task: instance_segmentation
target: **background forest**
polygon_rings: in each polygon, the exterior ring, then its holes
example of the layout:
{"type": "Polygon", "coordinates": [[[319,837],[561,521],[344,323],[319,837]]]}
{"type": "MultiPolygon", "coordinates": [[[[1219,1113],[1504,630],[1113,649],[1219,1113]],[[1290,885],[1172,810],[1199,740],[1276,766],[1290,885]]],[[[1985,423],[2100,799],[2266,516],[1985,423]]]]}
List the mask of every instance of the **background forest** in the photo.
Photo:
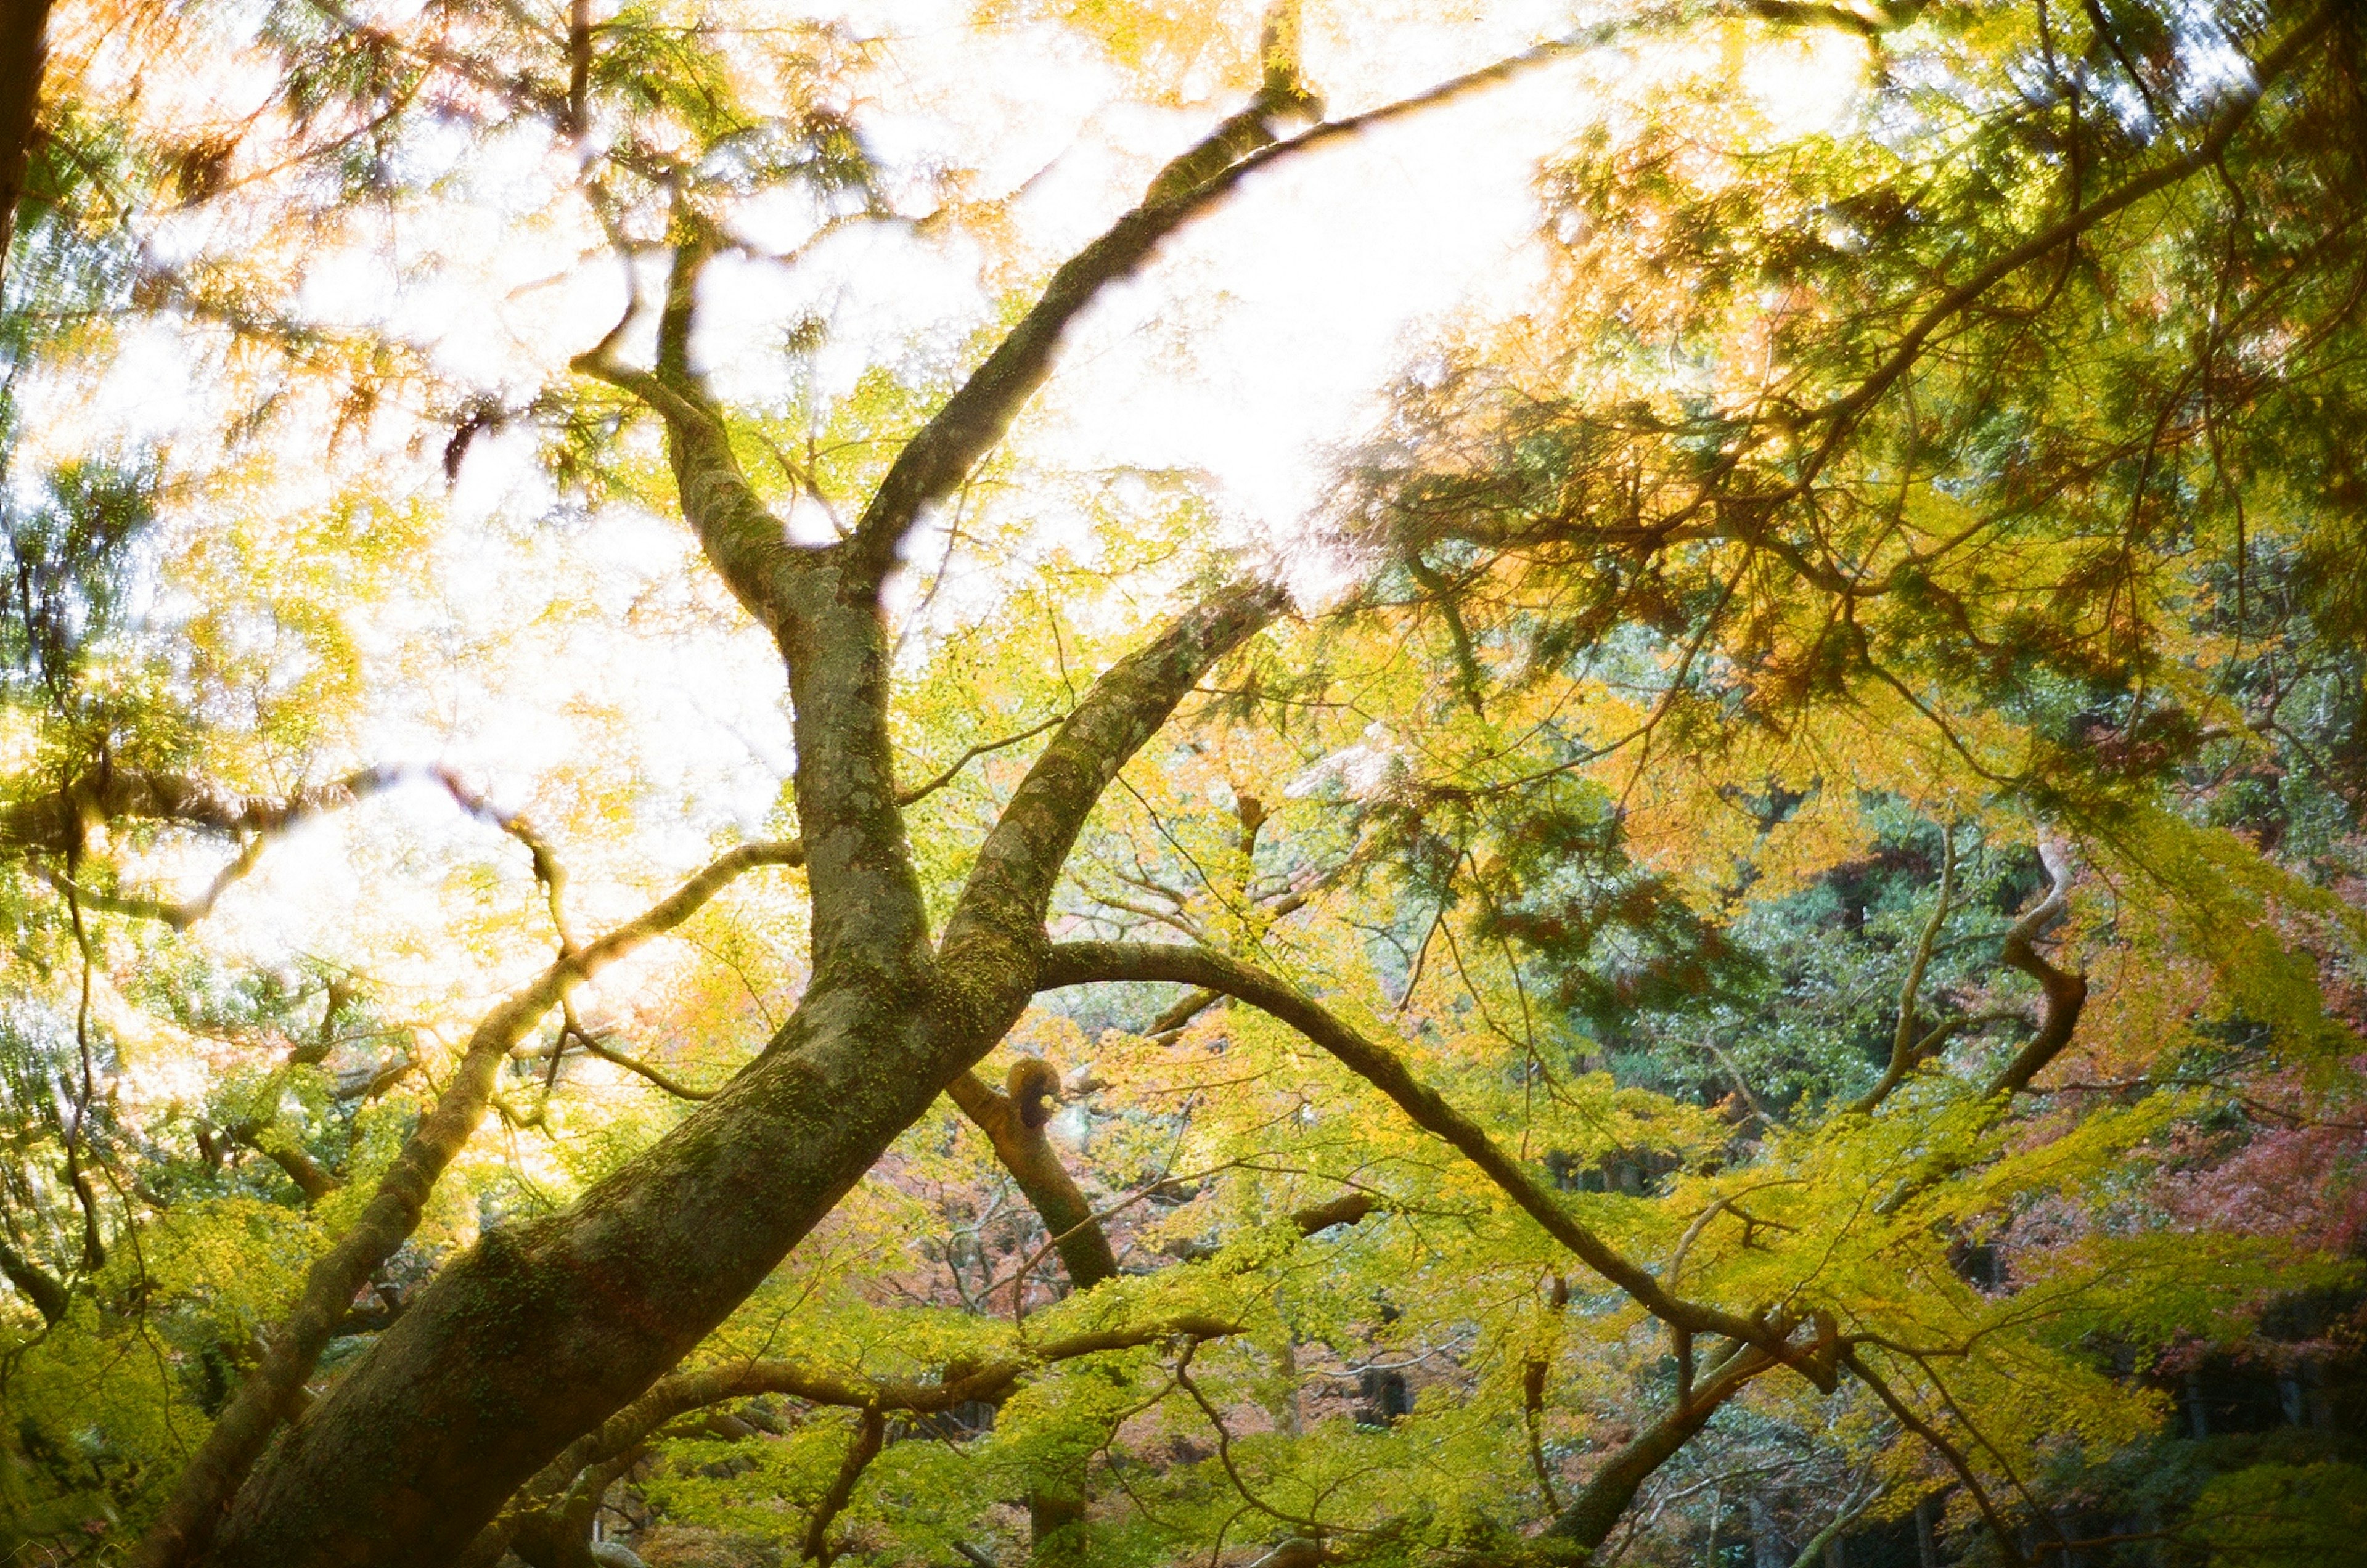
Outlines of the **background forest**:
{"type": "Polygon", "coordinates": [[[764,0],[7,0],[0,20],[0,1551],[8,1564],[916,1564],[2318,1568],[2367,1554],[2367,15],[2354,0],[969,1],[817,9],[764,0]]]}

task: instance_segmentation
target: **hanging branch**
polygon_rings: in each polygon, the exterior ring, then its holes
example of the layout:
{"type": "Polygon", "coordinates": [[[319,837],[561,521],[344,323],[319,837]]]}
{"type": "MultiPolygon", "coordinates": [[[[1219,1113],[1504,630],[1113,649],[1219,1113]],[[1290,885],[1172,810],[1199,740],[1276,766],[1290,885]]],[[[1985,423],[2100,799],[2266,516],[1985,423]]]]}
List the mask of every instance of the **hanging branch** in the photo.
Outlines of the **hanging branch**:
{"type": "Polygon", "coordinates": [[[1044,989],[1113,980],[1165,980],[1217,990],[1261,1010],[1296,1029],[1387,1095],[1417,1124],[1454,1145],[1553,1236],[1611,1283],[1665,1323],[1754,1345],[1828,1385],[1830,1375],[1808,1365],[1774,1324],[1674,1297],[1647,1270],[1601,1239],[1496,1143],[1489,1134],[1413,1075],[1398,1056],[1344,1023],[1330,1011],[1273,976],[1208,950],[1165,944],[1078,942],[1052,944],[1037,983],[1044,989]]]}

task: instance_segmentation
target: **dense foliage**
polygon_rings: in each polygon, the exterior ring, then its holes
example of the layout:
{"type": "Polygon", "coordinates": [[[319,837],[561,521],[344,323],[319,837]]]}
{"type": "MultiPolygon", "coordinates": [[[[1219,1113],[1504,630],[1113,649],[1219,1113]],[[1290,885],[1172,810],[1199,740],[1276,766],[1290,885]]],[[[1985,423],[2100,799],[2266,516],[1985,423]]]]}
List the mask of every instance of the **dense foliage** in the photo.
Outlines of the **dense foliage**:
{"type": "Polygon", "coordinates": [[[14,1562],[1184,1563],[2326,1564],[2367,1528],[2367,21],[2356,5],[1685,4],[1501,17],[1483,6],[956,5],[887,18],[747,3],[50,6],[0,306],[0,1560],[14,1562]],[[1527,178],[1512,291],[1468,288],[1393,348],[1395,375],[1295,455],[1308,514],[1261,517],[1162,388],[1297,374],[1230,291],[1303,235],[1284,209],[1378,162],[1453,222],[1483,165],[1527,178]]]}

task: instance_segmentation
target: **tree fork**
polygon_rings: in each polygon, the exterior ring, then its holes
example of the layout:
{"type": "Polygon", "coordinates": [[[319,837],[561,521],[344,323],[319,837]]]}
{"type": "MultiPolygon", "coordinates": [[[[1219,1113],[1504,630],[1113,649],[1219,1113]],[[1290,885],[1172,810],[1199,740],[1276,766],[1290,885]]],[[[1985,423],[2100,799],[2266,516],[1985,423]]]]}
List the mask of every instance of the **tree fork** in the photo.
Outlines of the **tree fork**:
{"type": "MultiPolygon", "coordinates": [[[[910,877],[911,866],[866,857],[866,829],[819,850],[834,827],[809,819],[803,852],[817,889],[816,972],[805,1000],[756,1059],[654,1146],[592,1189],[573,1210],[488,1235],[416,1296],[408,1311],[294,1427],[239,1494],[206,1562],[226,1565],[385,1564],[445,1562],[462,1551],[515,1489],[572,1440],[642,1393],[718,1325],[960,1072],[991,1050],[1036,991],[1041,942],[998,942],[1013,913],[1032,908],[1036,931],[1059,864],[1103,788],[1215,663],[1279,613],[1277,591],[1242,587],[1189,612],[1098,681],[1036,761],[984,847],[939,959],[900,952],[897,916],[856,913],[826,950],[820,914],[825,878],[910,877]]],[[[861,689],[810,694],[825,671],[857,680],[859,668],[824,659],[791,671],[814,700],[858,705],[874,698],[861,689]]]]}

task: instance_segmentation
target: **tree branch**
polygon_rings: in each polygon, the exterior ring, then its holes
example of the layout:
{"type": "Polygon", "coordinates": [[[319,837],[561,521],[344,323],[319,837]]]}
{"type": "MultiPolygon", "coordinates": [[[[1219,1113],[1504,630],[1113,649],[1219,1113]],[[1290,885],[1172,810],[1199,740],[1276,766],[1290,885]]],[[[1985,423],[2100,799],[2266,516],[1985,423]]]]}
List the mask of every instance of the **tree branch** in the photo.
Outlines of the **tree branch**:
{"type": "Polygon", "coordinates": [[[1147,1038],[1154,1039],[1180,1032],[1203,1012],[1223,998],[1217,992],[1204,988],[1195,988],[1187,992],[1153,1020],[1141,1032],[1147,1038]]]}
{"type": "Polygon", "coordinates": [[[1038,981],[1043,989],[1107,981],[1162,980],[1199,986],[1256,1007],[1292,1027],[1387,1095],[1419,1126],[1450,1143],[1561,1244],[1652,1314],[1677,1327],[1721,1335],[1753,1345],[1814,1375],[1773,1325],[1674,1297],[1649,1273],[1587,1228],[1479,1126],[1413,1075],[1397,1055],[1364,1036],[1316,1002],[1271,975],[1207,950],[1165,944],[1079,942],[1052,945],[1038,981]]]}
{"type": "Polygon", "coordinates": [[[2051,880],[2049,895],[2011,926],[2003,938],[2002,961],[2037,980],[2045,998],[2037,1033],[1988,1086],[1991,1096],[2020,1093],[2069,1043],[2084,1007],[2087,992],[2086,977],[2057,969],[2035,950],[2035,940],[2067,912],[2074,871],[2065,846],[2051,839],[2041,839],[2040,856],[2051,880]]]}
{"type": "Polygon", "coordinates": [[[1884,1495],[1882,1486],[1873,1485],[1861,1497],[1846,1498],[1837,1513],[1804,1544],[1795,1557],[1792,1568],[1820,1568],[1827,1561],[1827,1548],[1840,1537],[1841,1533],[1884,1495]]]}
{"type": "MultiPolygon", "coordinates": [[[[1205,1340],[1240,1333],[1238,1325],[1200,1314],[1186,1314],[1143,1326],[1092,1331],[1043,1342],[1023,1355],[968,1369],[949,1366],[936,1382],[852,1382],[786,1359],[749,1360],[670,1375],[562,1451],[519,1492],[524,1505],[488,1529],[488,1536],[515,1528],[518,1517],[565,1493],[580,1472],[634,1451],[665,1424],[689,1412],[733,1399],[766,1393],[785,1394],[810,1404],[882,1413],[938,1414],[975,1401],[991,1402],[1003,1396],[1021,1378],[1037,1368],[1103,1351],[1129,1348],[1181,1336],[1205,1340]]],[[[498,1558],[499,1547],[482,1537],[468,1555],[476,1562],[484,1547],[498,1558]]]]}
{"type": "Polygon", "coordinates": [[[323,812],[350,806],[413,778],[413,770],[398,766],[363,769],[324,784],[302,787],[282,797],[241,795],[195,776],[153,770],[122,770],[103,766],[55,790],[0,808],[0,846],[65,855],[80,852],[91,825],[125,820],[153,821],[219,836],[240,839],[278,833],[323,812]]]}
{"type": "Polygon", "coordinates": [[[1625,23],[1545,44],[1376,109],[1321,123],[1287,139],[1275,135],[1273,121],[1305,110],[1310,102],[1293,68],[1267,84],[1251,104],[1161,171],[1141,202],[1056,270],[1036,303],[900,454],[859,519],[847,543],[851,570],[875,582],[893,568],[900,544],[926,508],[952,493],[1002,435],[1021,407],[1048,377],[1061,338],[1071,322],[1112,285],[1135,274],[1164,240],[1217,206],[1250,173],[1384,123],[1451,102],[1629,29],[1625,23]]]}
{"type": "Polygon", "coordinates": [[[586,1031],[578,1029],[574,1035],[592,1055],[640,1076],[666,1093],[679,1099],[701,1102],[712,1099],[717,1091],[697,1089],[675,1079],[646,1062],[613,1050],[586,1031]]]}
{"type": "Polygon", "coordinates": [[[807,1561],[827,1563],[830,1557],[827,1534],[830,1526],[845,1507],[861,1475],[880,1450],[884,1437],[884,1420],[877,1408],[864,1410],[856,1434],[828,1492],[818,1504],[810,1518],[800,1552],[807,1561]]]}
{"type": "Polygon", "coordinates": [[[1903,1080],[1919,1057],[1917,1000],[1940,933],[1951,911],[1956,868],[1954,825],[1943,829],[1943,856],[1938,897],[1931,917],[1924,925],[1901,987],[1898,1015],[1890,1060],[1880,1080],[1851,1108],[1859,1114],[1870,1114],[1903,1080]]]}
{"type": "Polygon", "coordinates": [[[968,1069],[957,1075],[946,1087],[947,1095],[986,1134],[996,1154],[1052,1235],[1074,1290],[1084,1291],[1117,1275],[1117,1261],[1104,1229],[1044,1131],[1049,1112],[1044,1100],[1048,1087],[1057,1092],[1057,1075],[1039,1058],[1022,1058],[1010,1068],[1007,1093],[996,1091],[968,1069]]]}
{"type": "Polygon", "coordinates": [[[723,413],[688,360],[688,344],[696,311],[697,281],[711,253],[714,239],[695,218],[681,215],[660,321],[660,346],[655,369],[642,372],[615,359],[616,344],[638,312],[637,300],[599,344],[571,361],[572,368],[629,392],[659,414],[666,429],[668,456],[685,516],[711,564],[745,609],[778,638],[787,607],[781,574],[798,559],[819,552],[800,552],[789,544],[783,525],[763,502],[732,451],[723,413]]]}
{"type": "Polygon", "coordinates": [[[30,1301],[47,1325],[54,1325],[64,1315],[69,1301],[68,1289],[6,1242],[0,1239],[0,1274],[30,1301]]]}
{"type": "Polygon", "coordinates": [[[548,843],[525,818],[494,806],[446,766],[381,765],[357,771],[324,784],[302,787],[282,797],[240,795],[192,776],[154,772],[100,770],[51,793],[17,804],[0,816],[0,845],[53,852],[70,861],[79,858],[93,825],[123,820],[151,821],[241,840],[239,852],[195,898],[180,902],[96,890],[42,864],[32,865],[33,874],[62,894],[91,907],[186,930],[206,918],[225,892],[253,871],[269,842],[326,812],[348,807],[409,783],[427,781],[445,791],[460,808],[516,840],[528,851],[537,880],[543,886],[562,940],[568,940],[561,902],[566,874],[548,843]]]}
{"type": "Polygon", "coordinates": [[[343,1184],[341,1180],[323,1168],[301,1149],[286,1141],[265,1142],[266,1126],[250,1123],[225,1129],[228,1136],[270,1159],[282,1169],[303,1193],[308,1204],[316,1203],[343,1184]]]}
{"type": "Polygon", "coordinates": [[[1645,1481],[1701,1430],[1716,1412],[1753,1379],[1780,1363],[1757,1348],[1738,1344],[1693,1391],[1692,1395],[1639,1434],[1595,1472],[1580,1493],[1559,1512],[1543,1533],[1546,1540],[1597,1550],[1608,1537],[1645,1481]]]}
{"type": "Polygon", "coordinates": [[[1047,720],[1026,730],[992,741],[973,745],[946,768],[922,785],[899,793],[899,807],[910,807],[947,784],[973,760],[1021,743],[1063,722],[1067,716],[1061,715],[1047,720]]]}
{"type": "Polygon", "coordinates": [[[974,967],[980,976],[1033,975],[1051,892],[1084,821],[1126,761],[1161,727],[1207,669],[1281,614],[1286,601],[1280,588],[1240,582],[1178,616],[1159,637],[1119,661],[1097,680],[1036,760],[983,842],[947,923],[941,949],[950,967],[974,967]]]}
{"type": "Polygon", "coordinates": [[[2259,105],[2268,83],[2282,73],[2332,25],[2339,6],[2327,3],[2309,15],[2253,68],[2252,80],[2235,90],[2233,98],[2190,152],[2070,213],[1998,258],[1945,293],[1921,314],[1879,367],[1852,390],[1808,416],[1811,421],[1830,421],[1836,432],[1881,396],[1919,359],[1926,344],[1939,328],[2005,278],[2075,240],[2101,221],[2214,164],[2259,105]]]}
{"type": "Polygon", "coordinates": [[[2016,1568],[2028,1568],[2028,1559],[2022,1553],[1979,1478],[1955,1446],[1905,1404],[1887,1383],[1867,1367],[1853,1347],[1843,1346],[1840,1353],[1840,1361],[1878,1397],[1897,1421],[1942,1458],[1965,1484],[1988,1526],[2001,1553],[2016,1568]]]}

